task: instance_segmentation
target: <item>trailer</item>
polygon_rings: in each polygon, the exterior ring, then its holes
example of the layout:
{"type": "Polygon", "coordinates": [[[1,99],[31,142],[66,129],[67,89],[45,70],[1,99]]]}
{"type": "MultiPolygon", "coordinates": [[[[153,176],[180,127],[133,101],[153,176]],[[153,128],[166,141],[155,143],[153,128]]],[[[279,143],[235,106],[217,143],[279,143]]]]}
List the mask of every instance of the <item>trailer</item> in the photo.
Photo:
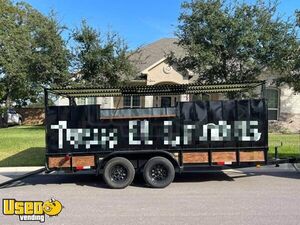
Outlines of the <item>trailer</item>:
{"type": "Polygon", "coordinates": [[[107,185],[112,188],[124,188],[132,183],[136,173],[142,173],[147,185],[154,188],[164,188],[172,182],[176,173],[193,172],[209,169],[218,170],[225,167],[236,168],[268,164],[268,118],[266,101],[263,97],[265,82],[247,82],[245,83],[235,83],[167,85],[148,86],[144,85],[115,87],[64,88],[45,89],[46,158],[46,167],[48,171],[63,170],[61,171],[76,172],[82,170],[91,170],[98,175],[102,174],[107,185]],[[172,107],[119,108],[111,109],[105,109],[98,104],[84,105],[76,105],[76,98],[89,97],[151,96],[174,95],[187,95],[191,100],[178,103],[172,107]],[[231,100],[192,100],[192,96],[197,96],[206,93],[219,93],[238,92],[247,94],[252,89],[260,98],[243,98],[231,100]],[[53,99],[53,95],[68,99],[69,105],[63,106],[49,105],[49,99],[53,99]]]}

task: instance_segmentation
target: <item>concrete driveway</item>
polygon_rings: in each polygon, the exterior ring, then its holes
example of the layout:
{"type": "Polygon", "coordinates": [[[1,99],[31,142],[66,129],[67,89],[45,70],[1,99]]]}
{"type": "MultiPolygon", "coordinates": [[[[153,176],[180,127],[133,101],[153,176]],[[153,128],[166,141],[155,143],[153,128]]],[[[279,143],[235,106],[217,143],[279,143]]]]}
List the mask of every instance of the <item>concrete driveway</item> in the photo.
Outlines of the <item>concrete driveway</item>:
{"type": "MultiPolygon", "coordinates": [[[[177,176],[173,184],[164,189],[153,189],[145,187],[141,178],[137,177],[132,186],[122,190],[115,190],[107,189],[102,179],[90,174],[63,175],[57,174],[42,174],[29,177],[20,182],[15,183],[10,187],[0,189],[0,198],[13,198],[17,200],[38,200],[45,201],[52,197],[58,199],[65,207],[57,217],[46,217],[46,224],[143,224],[235,224],[273,224],[295,224],[300,225],[300,174],[293,166],[285,164],[279,168],[270,167],[238,169],[215,173],[209,172],[197,174],[188,174],[177,176]]],[[[0,215],[0,224],[39,224],[39,222],[20,222],[18,216],[6,216],[0,215]]]]}

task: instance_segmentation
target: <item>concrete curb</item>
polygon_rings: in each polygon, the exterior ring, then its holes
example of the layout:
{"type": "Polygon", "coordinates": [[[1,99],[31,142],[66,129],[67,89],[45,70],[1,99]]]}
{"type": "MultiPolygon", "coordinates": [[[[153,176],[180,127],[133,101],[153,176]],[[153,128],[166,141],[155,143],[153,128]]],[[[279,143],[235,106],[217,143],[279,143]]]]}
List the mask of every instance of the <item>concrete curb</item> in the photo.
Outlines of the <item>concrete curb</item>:
{"type": "Polygon", "coordinates": [[[0,167],[0,176],[3,173],[26,173],[32,171],[34,171],[45,167],[43,166],[32,166],[28,167],[0,167]]]}
{"type": "Polygon", "coordinates": [[[28,172],[24,174],[20,175],[15,178],[10,179],[1,183],[0,184],[0,189],[3,188],[8,185],[16,181],[21,180],[32,175],[34,175],[45,171],[47,169],[44,167],[37,169],[33,171],[28,172]]]}

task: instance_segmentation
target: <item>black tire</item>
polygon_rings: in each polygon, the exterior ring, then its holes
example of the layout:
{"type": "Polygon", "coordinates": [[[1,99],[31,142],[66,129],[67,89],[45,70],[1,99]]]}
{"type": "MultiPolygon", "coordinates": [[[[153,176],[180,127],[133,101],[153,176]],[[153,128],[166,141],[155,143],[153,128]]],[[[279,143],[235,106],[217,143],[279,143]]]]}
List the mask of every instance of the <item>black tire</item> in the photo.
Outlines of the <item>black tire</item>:
{"type": "Polygon", "coordinates": [[[135,174],[135,170],[132,164],[128,159],[121,157],[115,157],[107,162],[105,165],[104,169],[103,178],[107,185],[111,188],[117,189],[121,189],[126,187],[131,184],[134,178],[135,174]]]}
{"type": "Polygon", "coordinates": [[[167,186],[171,183],[173,182],[175,175],[175,170],[173,164],[167,159],[163,157],[154,157],[147,161],[143,171],[143,176],[145,181],[148,186],[155,188],[163,188],[167,186]]]}

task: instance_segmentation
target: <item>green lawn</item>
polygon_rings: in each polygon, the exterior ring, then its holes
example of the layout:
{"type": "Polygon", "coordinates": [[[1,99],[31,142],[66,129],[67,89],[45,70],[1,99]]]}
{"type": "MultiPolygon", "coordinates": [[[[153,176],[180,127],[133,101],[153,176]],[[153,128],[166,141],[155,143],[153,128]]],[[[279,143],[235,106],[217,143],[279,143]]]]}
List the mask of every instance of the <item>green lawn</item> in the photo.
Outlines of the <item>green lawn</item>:
{"type": "Polygon", "coordinates": [[[282,146],[278,148],[279,152],[279,155],[281,158],[289,156],[300,157],[300,134],[278,134],[270,133],[269,136],[269,152],[270,156],[274,157],[274,147],[276,146],[280,146],[282,141],[282,146]]]}
{"type": "MultiPolygon", "coordinates": [[[[0,129],[0,167],[9,166],[40,166],[44,165],[45,132],[43,126],[19,126],[13,127],[0,129]]],[[[279,148],[280,157],[293,156],[300,156],[300,134],[269,134],[270,157],[274,157],[274,146],[279,145],[282,141],[283,146],[279,148]]]]}
{"type": "Polygon", "coordinates": [[[17,126],[13,127],[5,128],[0,129],[0,167],[11,166],[37,166],[44,165],[45,134],[44,127],[42,126],[17,126]]]}

